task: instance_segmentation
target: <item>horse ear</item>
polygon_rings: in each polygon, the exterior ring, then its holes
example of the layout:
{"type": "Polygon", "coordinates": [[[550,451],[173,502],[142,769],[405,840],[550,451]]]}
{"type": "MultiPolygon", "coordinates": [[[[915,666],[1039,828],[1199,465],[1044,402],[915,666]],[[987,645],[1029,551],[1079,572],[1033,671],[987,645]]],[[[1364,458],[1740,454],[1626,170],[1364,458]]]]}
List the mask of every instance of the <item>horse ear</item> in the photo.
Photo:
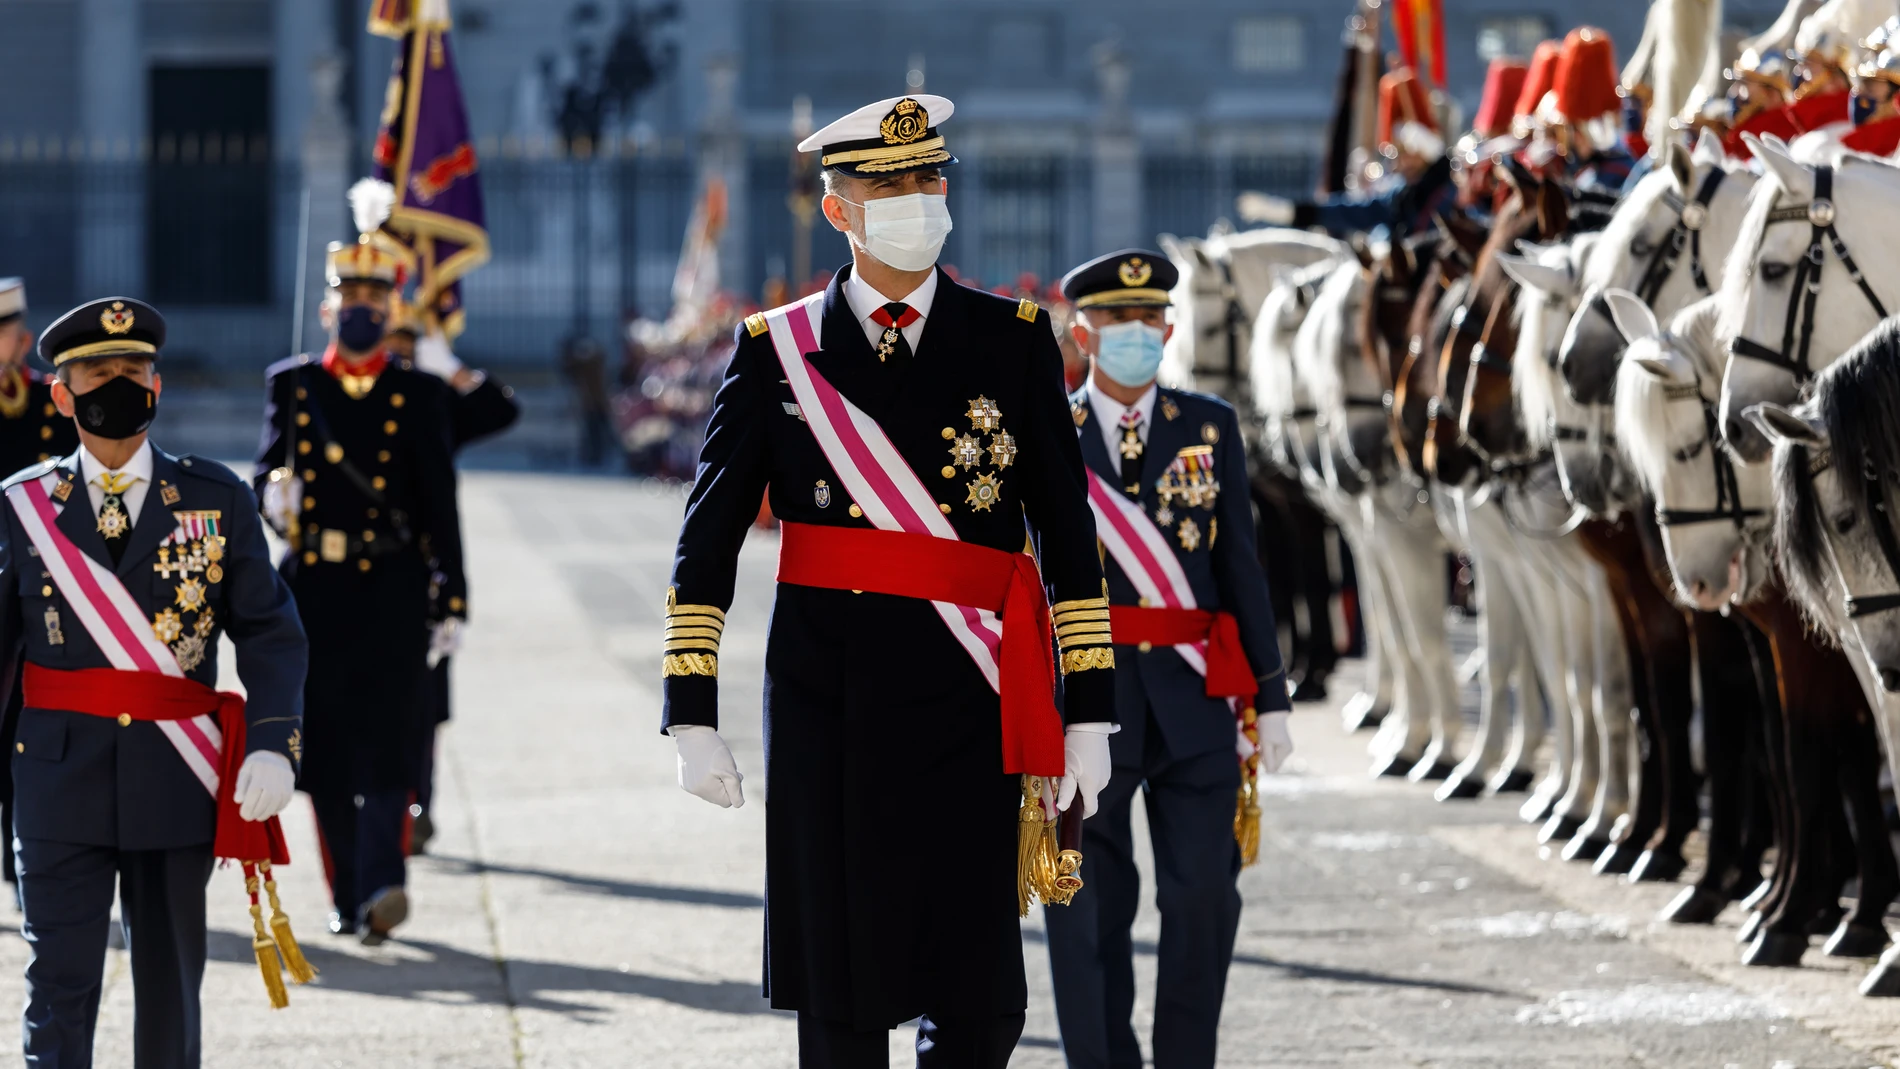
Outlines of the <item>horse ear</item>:
{"type": "Polygon", "coordinates": [[[1695,163],[1689,150],[1685,148],[1679,140],[1671,138],[1667,143],[1666,153],[1667,171],[1675,181],[1678,193],[1687,193],[1691,187],[1695,163]]]}
{"type": "Polygon", "coordinates": [[[1534,259],[1506,253],[1496,255],[1496,260],[1507,275],[1521,285],[1549,294],[1566,295],[1572,290],[1571,280],[1566,272],[1546,265],[1534,259]]]}
{"type": "Polygon", "coordinates": [[[1157,242],[1162,250],[1177,267],[1185,263],[1187,259],[1187,254],[1182,241],[1172,233],[1162,233],[1157,236],[1157,242]]]}
{"type": "Polygon", "coordinates": [[[1626,340],[1630,342],[1655,337],[1661,333],[1660,325],[1650,308],[1638,297],[1626,290],[1609,289],[1603,295],[1614,321],[1626,340]]]}
{"type": "Polygon", "coordinates": [[[1813,195],[1813,175],[1809,168],[1795,159],[1780,140],[1775,138],[1755,138],[1752,134],[1743,135],[1756,157],[1794,199],[1811,199],[1813,195]]]}
{"type": "Polygon", "coordinates": [[[1824,426],[1816,419],[1800,415],[1796,411],[1772,402],[1764,402],[1747,407],[1742,414],[1774,443],[1812,447],[1826,447],[1830,441],[1824,426]]]}
{"type": "Polygon", "coordinates": [[[1697,166],[1719,166],[1726,162],[1727,156],[1720,139],[1709,129],[1705,127],[1699,133],[1692,155],[1692,163],[1697,166]]]}

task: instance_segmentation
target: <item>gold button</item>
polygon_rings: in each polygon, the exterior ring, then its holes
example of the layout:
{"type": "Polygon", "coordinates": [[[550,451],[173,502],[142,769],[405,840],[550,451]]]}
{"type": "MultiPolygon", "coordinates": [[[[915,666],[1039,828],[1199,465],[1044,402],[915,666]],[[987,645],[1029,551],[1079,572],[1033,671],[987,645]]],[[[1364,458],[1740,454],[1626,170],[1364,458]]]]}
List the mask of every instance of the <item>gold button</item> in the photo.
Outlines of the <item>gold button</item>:
{"type": "Polygon", "coordinates": [[[318,557],[317,553],[313,551],[306,551],[303,555],[303,563],[306,565],[313,565],[317,563],[318,557]]]}
{"type": "Polygon", "coordinates": [[[305,482],[314,482],[317,472],[313,469],[306,469],[303,473],[303,478],[305,482]]]}
{"type": "Polygon", "coordinates": [[[345,454],[342,446],[334,442],[329,442],[325,448],[325,457],[328,462],[334,465],[342,462],[345,454]]]}
{"type": "Polygon", "coordinates": [[[303,440],[298,442],[297,450],[300,455],[306,455],[311,452],[312,444],[307,440],[303,440]]]}
{"type": "Polygon", "coordinates": [[[52,417],[56,414],[57,410],[54,404],[50,402],[44,405],[43,414],[48,417],[52,417]]]}
{"type": "Polygon", "coordinates": [[[393,435],[397,432],[398,424],[393,420],[385,421],[384,428],[386,435],[393,435]]]}
{"type": "Polygon", "coordinates": [[[405,399],[403,395],[399,393],[395,393],[391,395],[390,402],[393,407],[400,408],[405,404],[405,399]]]}
{"type": "Polygon", "coordinates": [[[947,465],[941,469],[941,473],[944,478],[953,478],[955,474],[955,466],[947,465]]]}
{"type": "Polygon", "coordinates": [[[365,529],[363,533],[363,541],[370,542],[374,540],[376,536],[374,531],[365,529]]]}
{"type": "Polygon", "coordinates": [[[386,481],[384,477],[380,476],[376,476],[372,478],[372,486],[375,490],[380,491],[386,487],[386,481]]]}
{"type": "Polygon", "coordinates": [[[1145,597],[1138,598],[1138,606],[1144,608],[1148,608],[1151,604],[1149,599],[1145,597]]]}
{"type": "Polygon", "coordinates": [[[451,597],[449,601],[449,607],[451,612],[460,612],[464,611],[465,605],[464,599],[457,597],[451,597]]]}
{"type": "Polygon", "coordinates": [[[863,514],[861,508],[856,503],[849,506],[848,513],[855,518],[862,517],[863,514]]]}
{"type": "Polygon", "coordinates": [[[951,427],[944,427],[941,432],[941,437],[948,441],[955,438],[955,430],[951,427]]]}
{"type": "Polygon", "coordinates": [[[303,508],[306,510],[310,510],[314,508],[316,503],[313,497],[305,497],[303,500],[303,508]]]}
{"type": "Polygon", "coordinates": [[[45,461],[50,459],[50,455],[46,453],[41,453],[37,456],[39,461],[45,461]]]}
{"type": "Polygon", "coordinates": [[[117,718],[118,722],[121,727],[129,726],[132,722],[132,717],[126,713],[121,713],[117,718]]]}
{"type": "Polygon", "coordinates": [[[1138,650],[1143,653],[1151,652],[1152,648],[1152,643],[1148,641],[1144,641],[1138,644],[1138,650]]]}
{"type": "Polygon", "coordinates": [[[373,519],[378,517],[379,513],[376,508],[368,508],[366,512],[367,517],[373,519]]]}
{"type": "Polygon", "coordinates": [[[947,515],[951,512],[951,505],[944,503],[940,503],[939,506],[940,512],[947,515]]]}
{"type": "Polygon", "coordinates": [[[358,563],[359,571],[364,572],[371,570],[371,563],[369,559],[365,558],[359,558],[358,563]]]}
{"type": "Polygon", "coordinates": [[[42,425],[40,429],[40,437],[44,440],[50,440],[53,436],[53,428],[50,426],[42,425]]]}
{"type": "Polygon", "coordinates": [[[306,412],[297,413],[296,420],[297,426],[308,426],[310,422],[310,415],[306,412]]]}
{"type": "Polygon", "coordinates": [[[42,588],[42,596],[51,596],[53,593],[53,587],[49,585],[44,585],[42,588]]]}
{"type": "Polygon", "coordinates": [[[379,462],[388,463],[391,458],[391,453],[387,450],[380,450],[377,455],[379,462]]]}
{"type": "Polygon", "coordinates": [[[302,400],[307,399],[307,392],[304,388],[300,387],[296,389],[296,395],[297,399],[302,400]]]}

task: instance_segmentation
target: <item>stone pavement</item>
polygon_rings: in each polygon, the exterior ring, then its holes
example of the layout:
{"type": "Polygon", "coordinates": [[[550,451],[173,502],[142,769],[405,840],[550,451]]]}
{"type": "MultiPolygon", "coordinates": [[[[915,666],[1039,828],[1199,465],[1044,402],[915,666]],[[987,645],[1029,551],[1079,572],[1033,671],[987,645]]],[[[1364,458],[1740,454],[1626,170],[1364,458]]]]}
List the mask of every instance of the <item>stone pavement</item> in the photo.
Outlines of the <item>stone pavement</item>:
{"type": "MultiPolygon", "coordinates": [[[[398,942],[373,951],[323,933],[324,896],[308,807],[299,801],[288,822],[297,863],[283,874],[288,906],[322,978],[272,1013],[258,985],[238,878],[221,871],[210,889],[213,961],[206,983],[206,1066],[792,1067],[793,1021],[761,1001],[763,785],[757,708],[776,539],[762,532],[750,539],[723,652],[724,730],[748,776],[745,808],[719,811],[675,787],[672,747],[656,730],[660,611],[682,499],[679,493],[616,480],[471,473],[463,482],[475,619],[456,669],[456,719],[442,739],[436,841],[410,877],[416,914],[398,942]]],[[[1423,788],[1365,779],[1364,739],[1343,736],[1331,709],[1303,709],[1293,721],[1300,752],[1287,774],[1271,779],[1264,861],[1241,877],[1246,907],[1222,1025],[1222,1066],[1652,1067],[1656,1069],[1858,1069],[1897,1056],[1900,1008],[1858,1000],[1845,967],[1760,973],[1734,967],[1731,930],[1657,931],[1648,922],[1667,890],[1623,888],[1559,861],[1542,861],[1511,800],[1435,805],[1423,788]]],[[[1039,915],[1024,924],[1032,993],[1028,1027],[1015,1067],[1061,1066],[1039,915]]],[[[110,952],[98,1065],[128,1065],[132,999],[125,956],[110,952]]],[[[24,944],[0,935],[0,1004],[18,1005],[24,944]]],[[[1151,986],[1159,918],[1146,908],[1137,925],[1138,977],[1151,986]]],[[[1144,1041],[1153,1005],[1150,986],[1136,1008],[1144,1041]]],[[[891,1037],[900,1067],[910,1030],[891,1037]]]]}

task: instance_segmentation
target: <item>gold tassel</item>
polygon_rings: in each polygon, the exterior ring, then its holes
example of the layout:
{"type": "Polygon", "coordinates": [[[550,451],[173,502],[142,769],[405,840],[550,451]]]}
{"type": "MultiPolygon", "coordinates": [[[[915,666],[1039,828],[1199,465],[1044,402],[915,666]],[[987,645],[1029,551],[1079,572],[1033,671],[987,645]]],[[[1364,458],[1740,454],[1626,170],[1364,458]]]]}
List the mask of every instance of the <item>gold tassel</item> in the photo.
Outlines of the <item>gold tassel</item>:
{"type": "Polygon", "coordinates": [[[1240,850],[1243,868],[1251,866],[1258,861],[1261,832],[1261,812],[1258,793],[1259,741],[1256,709],[1249,707],[1242,712],[1242,734],[1252,744],[1254,752],[1242,763],[1243,782],[1237,793],[1234,832],[1240,850]]]}
{"type": "Polygon", "coordinates": [[[1075,850],[1061,850],[1057,856],[1055,863],[1055,873],[1052,894],[1048,901],[1052,905],[1070,905],[1084,885],[1079,873],[1083,858],[1080,852],[1075,850]]]}
{"type": "Polygon", "coordinates": [[[1038,842],[1033,872],[1034,889],[1037,899],[1046,905],[1067,903],[1061,901],[1057,884],[1058,874],[1057,864],[1058,860],[1057,829],[1055,820],[1044,820],[1038,842]]]}
{"type": "Polygon", "coordinates": [[[298,984],[306,984],[314,978],[318,970],[307,961],[292,930],[290,919],[281,906],[276,883],[272,877],[272,871],[268,861],[260,861],[258,866],[271,909],[270,927],[291,980],[298,984]]]}
{"type": "Polygon", "coordinates": [[[253,948],[263,981],[273,1008],[281,1009],[289,1006],[289,999],[282,974],[277,945],[265,929],[259,904],[249,906],[254,924],[253,948]]]}
{"type": "Polygon", "coordinates": [[[1044,818],[1041,800],[1042,778],[1024,774],[1021,778],[1023,802],[1019,810],[1018,898],[1019,916],[1026,917],[1033,897],[1037,889],[1037,867],[1043,856],[1044,818]]]}

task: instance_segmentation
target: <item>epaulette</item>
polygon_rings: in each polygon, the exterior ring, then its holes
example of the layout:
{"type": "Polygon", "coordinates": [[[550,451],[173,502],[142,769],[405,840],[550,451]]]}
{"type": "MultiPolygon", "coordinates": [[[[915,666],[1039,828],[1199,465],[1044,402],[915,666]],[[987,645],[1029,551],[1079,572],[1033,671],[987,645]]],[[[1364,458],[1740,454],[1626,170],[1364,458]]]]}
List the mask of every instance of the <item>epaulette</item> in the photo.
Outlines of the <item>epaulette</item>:
{"type": "Polygon", "coordinates": [[[756,337],[766,333],[769,329],[764,313],[755,313],[746,317],[744,321],[749,336],[756,337]]]}
{"type": "Polygon", "coordinates": [[[211,481],[228,485],[243,485],[244,481],[228,467],[219,462],[187,453],[179,455],[176,459],[177,464],[184,473],[211,481]]]}
{"type": "Polygon", "coordinates": [[[290,356],[275,362],[267,367],[266,374],[267,379],[272,378],[284,372],[313,363],[314,359],[311,354],[305,353],[290,356]]]}
{"type": "Polygon", "coordinates": [[[54,468],[58,466],[64,458],[50,458],[29,466],[13,474],[0,483],[0,489],[8,488],[21,483],[42,477],[54,468]]]}
{"type": "Polygon", "coordinates": [[[1028,298],[1023,298],[1019,300],[1016,314],[1017,318],[1027,321],[1034,321],[1040,309],[1036,302],[1028,298]]]}

